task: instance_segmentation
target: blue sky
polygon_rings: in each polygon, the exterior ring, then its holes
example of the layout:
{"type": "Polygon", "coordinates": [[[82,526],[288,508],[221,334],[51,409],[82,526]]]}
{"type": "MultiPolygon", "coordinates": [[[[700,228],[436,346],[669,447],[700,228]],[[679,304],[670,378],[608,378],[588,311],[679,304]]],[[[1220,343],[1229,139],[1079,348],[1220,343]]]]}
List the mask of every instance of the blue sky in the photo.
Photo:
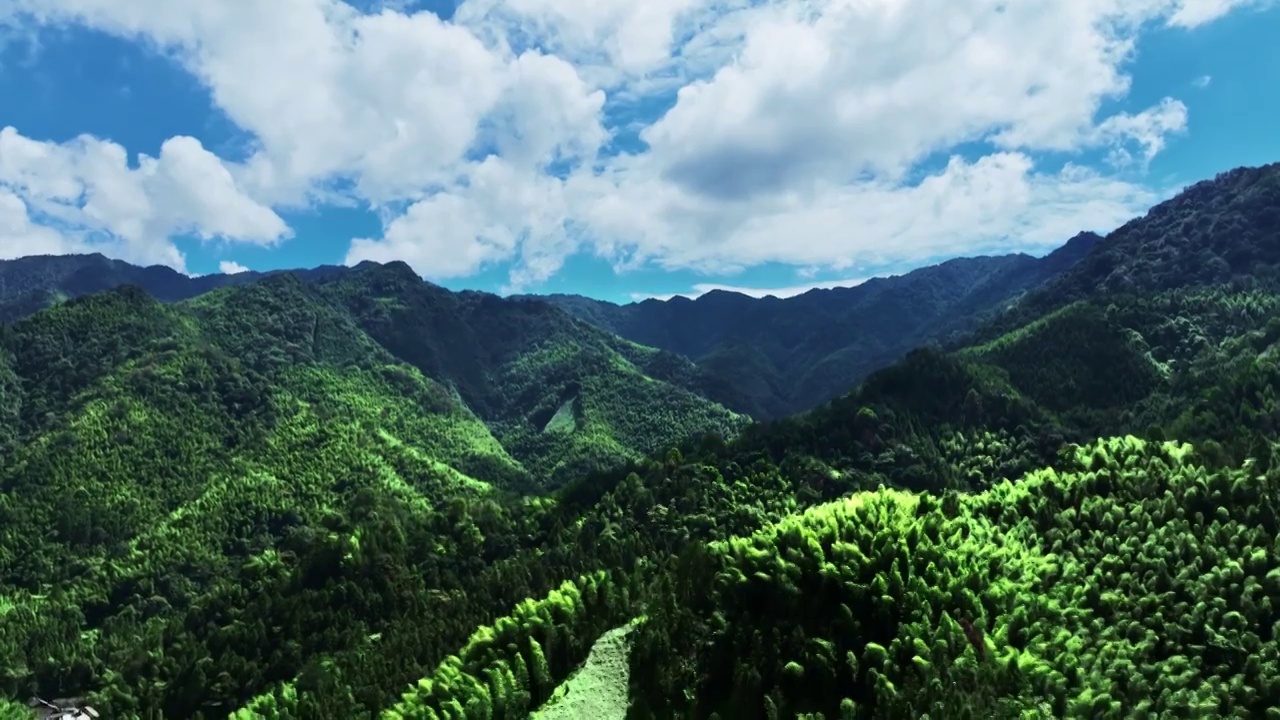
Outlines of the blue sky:
{"type": "Polygon", "coordinates": [[[18,13],[0,15],[0,256],[88,251],[200,273],[403,259],[426,277],[450,287],[497,291],[574,292],[617,301],[725,287],[786,292],[905,270],[960,254],[1048,251],[1081,229],[1108,230],[1184,185],[1233,167],[1280,161],[1280,138],[1273,129],[1280,103],[1280,5],[1222,0],[1037,2],[1006,11],[985,0],[885,0],[892,11],[834,1],[752,3],[655,0],[643,12],[630,0],[519,0],[342,6],[334,0],[285,0],[233,15],[177,0],[17,0],[18,13]]]}

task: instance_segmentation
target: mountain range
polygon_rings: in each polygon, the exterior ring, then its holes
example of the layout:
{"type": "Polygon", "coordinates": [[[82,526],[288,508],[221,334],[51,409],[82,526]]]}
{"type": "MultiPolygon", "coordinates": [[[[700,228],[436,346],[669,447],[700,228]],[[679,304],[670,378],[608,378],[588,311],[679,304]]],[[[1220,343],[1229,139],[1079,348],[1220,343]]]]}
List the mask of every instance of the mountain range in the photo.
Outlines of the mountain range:
{"type": "Polygon", "coordinates": [[[551,295],[544,297],[575,316],[631,340],[688,357],[747,396],[726,401],[744,403],[735,407],[757,418],[776,418],[807,410],[850,389],[872,371],[891,364],[913,348],[959,336],[1074,265],[1101,239],[1094,233],[1082,233],[1043,258],[1020,254],[991,257],[959,258],[894,277],[874,278],[854,287],[812,290],[792,298],[754,297],[717,289],[693,299],[648,300],[623,306],[573,295],[551,295]]]}
{"type": "Polygon", "coordinates": [[[1048,255],[966,258],[853,287],[762,300],[729,293],[620,306],[574,296],[504,298],[427,284],[402,263],[195,278],[92,256],[38,257],[0,263],[0,691],[0,717],[21,717],[27,696],[85,701],[109,717],[360,718],[672,717],[733,718],[1280,717],[1280,548],[1280,400],[1280,165],[1235,170],[1194,186],[1104,237],[1083,233],[1048,255]]]}
{"type": "MultiPolygon", "coordinates": [[[[419,367],[430,377],[467,384],[477,382],[458,374],[485,372],[490,364],[476,338],[496,337],[485,330],[532,311],[520,305],[553,305],[587,324],[637,344],[680,356],[700,367],[699,378],[689,378],[709,399],[757,419],[777,418],[807,410],[851,388],[872,371],[892,363],[913,348],[960,335],[1077,263],[1101,238],[1083,232],[1043,258],[1020,254],[993,257],[959,258],[894,277],[874,278],[857,287],[814,290],[793,298],[757,297],[716,290],[692,300],[678,296],[667,301],[651,300],[622,306],[577,295],[516,296],[507,301],[479,292],[453,293],[417,278],[404,263],[388,263],[386,272],[404,277],[399,290],[416,294],[412,313],[389,323],[402,330],[407,317],[420,324],[416,331],[449,344],[449,351],[399,343],[404,352],[430,354],[419,367]]],[[[339,278],[373,272],[377,264],[365,262],[354,268],[323,267],[314,269],[189,277],[164,266],[139,267],[97,254],[31,257],[0,262],[0,320],[14,321],[63,300],[127,285],[138,286],[161,303],[186,300],[218,288],[243,286],[284,273],[317,284],[342,282],[339,278]]],[[[659,362],[673,364],[672,371],[682,375],[689,373],[678,360],[664,355],[659,362]]],[[[559,326],[545,328],[552,335],[568,326],[567,319],[558,319],[559,326]]]]}

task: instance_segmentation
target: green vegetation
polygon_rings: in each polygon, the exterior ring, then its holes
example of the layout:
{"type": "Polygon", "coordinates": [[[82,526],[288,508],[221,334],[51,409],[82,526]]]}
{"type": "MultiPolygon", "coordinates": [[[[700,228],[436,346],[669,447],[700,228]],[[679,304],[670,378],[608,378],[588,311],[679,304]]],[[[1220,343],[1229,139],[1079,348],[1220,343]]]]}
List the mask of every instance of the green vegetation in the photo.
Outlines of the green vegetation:
{"type": "MultiPolygon", "coordinates": [[[[1120,258],[1107,238],[1076,266],[1095,267],[1100,252],[1135,280],[1096,294],[1071,295],[1060,282],[1030,293],[964,345],[916,349],[810,413],[753,425],[708,397],[756,397],[761,387],[714,373],[736,350],[701,363],[613,336],[548,304],[441,290],[397,263],[260,277],[200,294],[178,281],[167,304],[133,286],[78,297],[66,272],[43,285],[29,262],[17,298],[56,291],[57,303],[0,328],[0,698],[83,697],[110,718],[555,718],[977,718],[1280,717],[1280,545],[1280,444],[1280,282],[1270,275],[1269,215],[1248,216],[1270,179],[1238,173],[1197,193],[1214,215],[1207,225],[1182,201],[1152,212],[1152,227],[1180,227],[1231,260],[1232,277],[1171,279],[1179,257],[1120,258]],[[1264,245],[1238,251],[1210,230],[1217,225],[1264,245]]],[[[745,343],[737,357],[748,367],[772,351],[745,343]]],[[[813,368],[844,362],[837,347],[813,368]]],[[[1115,242],[1147,233],[1131,223],[1115,242]]]]}
{"type": "Polygon", "coordinates": [[[652,352],[578,321],[546,303],[514,302],[481,293],[454,293],[421,281],[406,264],[394,263],[384,266],[365,264],[352,272],[317,282],[317,292],[347,310],[364,331],[380,345],[427,376],[446,382],[488,425],[498,439],[545,485],[557,486],[588,473],[613,467],[619,458],[636,459],[660,452],[696,434],[711,431],[731,437],[747,420],[697,394],[703,376],[691,362],[670,356],[665,366],[653,361],[652,352]]]}
{"type": "Polygon", "coordinates": [[[749,537],[716,543],[684,566],[640,633],[632,661],[634,717],[712,717],[943,718],[1040,717],[1103,718],[1201,716],[1255,718],[1280,713],[1280,644],[1273,634],[1280,591],[1280,555],[1274,546],[1279,477],[1242,470],[1209,471],[1195,461],[1190,445],[1150,444],[1129,436],[1076,449],[1070,471],[1043,470],[976,494],[920,495],[886,490],[858,494],[785,520],[749,537]]]}
{"type": "Polygon", "coordinates": [[[796,297],[759,299],[725,291],[714,291],[691,301],[682,297],[663,302],[653,300],[621,306],[578,296],[554,295],[547,298],[579,318],[634,341],[692,358],[715,380],[701,385],[702,394],[759,419],[778,418],[808,409],[846,392],[872,372],[890,364],[915,347],[965,333],[1027,292],[1073,266],[1100,238],[1086,232],[1044,258],[1016,255],[956,259],[894,277],[874,279],[855,287],[815,290],[796,297]]]}
{"type": "MultiPolygon", "coordinates": [[[[427,378],[371,339],[344,308],[328,301],[328,288],[283,275],[166,307],[132,287],[69,301],[2,330],[0,406],[6,417],[0,476],[0,690],[11,696],[88,694],[97,707],[115,716],[160,712],[169,717],[218,717],[275,688],[353,687],[321,702],[350,716],[385,705],[399,688],[459,646],[473,628],[506,612],[519,598],[544,593],[569,570],[535,568],[537,555],[517,555],[556,529],[546,503],[520,494],[559,482],[543,456],[512,438],[522,426],[478,417],[453,386],[427,378]]],[[[679,437],[682,428],[729,430],[742,421],[716,405],[645,375],[618,354],[606,365],[574,366],[586,352],[562,358],[515,353],[510,360],[575,377],[582,387],[575,430],[558,432],[556,448],[578,448],[598,473],[679,437]],[[668,414],[639,420],[637,409],[662,403],[668,414]]],[[[492,399],[513,414],[523,401],[535,406],[557,387],[503,387],[519,369],[486,372],[492,399]]]]}

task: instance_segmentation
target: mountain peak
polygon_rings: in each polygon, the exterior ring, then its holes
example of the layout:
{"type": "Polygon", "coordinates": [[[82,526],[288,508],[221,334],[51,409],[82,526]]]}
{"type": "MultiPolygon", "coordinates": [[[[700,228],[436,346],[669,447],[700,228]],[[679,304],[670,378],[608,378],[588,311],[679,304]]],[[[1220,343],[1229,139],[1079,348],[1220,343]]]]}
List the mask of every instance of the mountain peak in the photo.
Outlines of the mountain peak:
{"type": "Polygon", "coordinates": [[[1068,240],[1068,241],[1054,252],[1062,251],[1067,249],[1078,250],[1082,249],[1085,253],[1104,238],[1093,231],[1082,231],[1068,240]]]}

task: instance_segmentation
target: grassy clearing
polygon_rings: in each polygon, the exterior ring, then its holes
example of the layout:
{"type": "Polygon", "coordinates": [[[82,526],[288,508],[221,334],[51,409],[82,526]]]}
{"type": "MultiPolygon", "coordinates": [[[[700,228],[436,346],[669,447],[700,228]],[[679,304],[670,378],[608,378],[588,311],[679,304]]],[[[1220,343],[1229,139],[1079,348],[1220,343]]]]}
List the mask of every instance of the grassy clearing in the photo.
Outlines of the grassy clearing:
{"type": "Polygon", "coordinates": [[[606,632],[594,645],[582,667],[560,686],[544,706],[531,716],[532,720],[625,720],[628,707],[630,638],[635,622],[606,632]]]}

